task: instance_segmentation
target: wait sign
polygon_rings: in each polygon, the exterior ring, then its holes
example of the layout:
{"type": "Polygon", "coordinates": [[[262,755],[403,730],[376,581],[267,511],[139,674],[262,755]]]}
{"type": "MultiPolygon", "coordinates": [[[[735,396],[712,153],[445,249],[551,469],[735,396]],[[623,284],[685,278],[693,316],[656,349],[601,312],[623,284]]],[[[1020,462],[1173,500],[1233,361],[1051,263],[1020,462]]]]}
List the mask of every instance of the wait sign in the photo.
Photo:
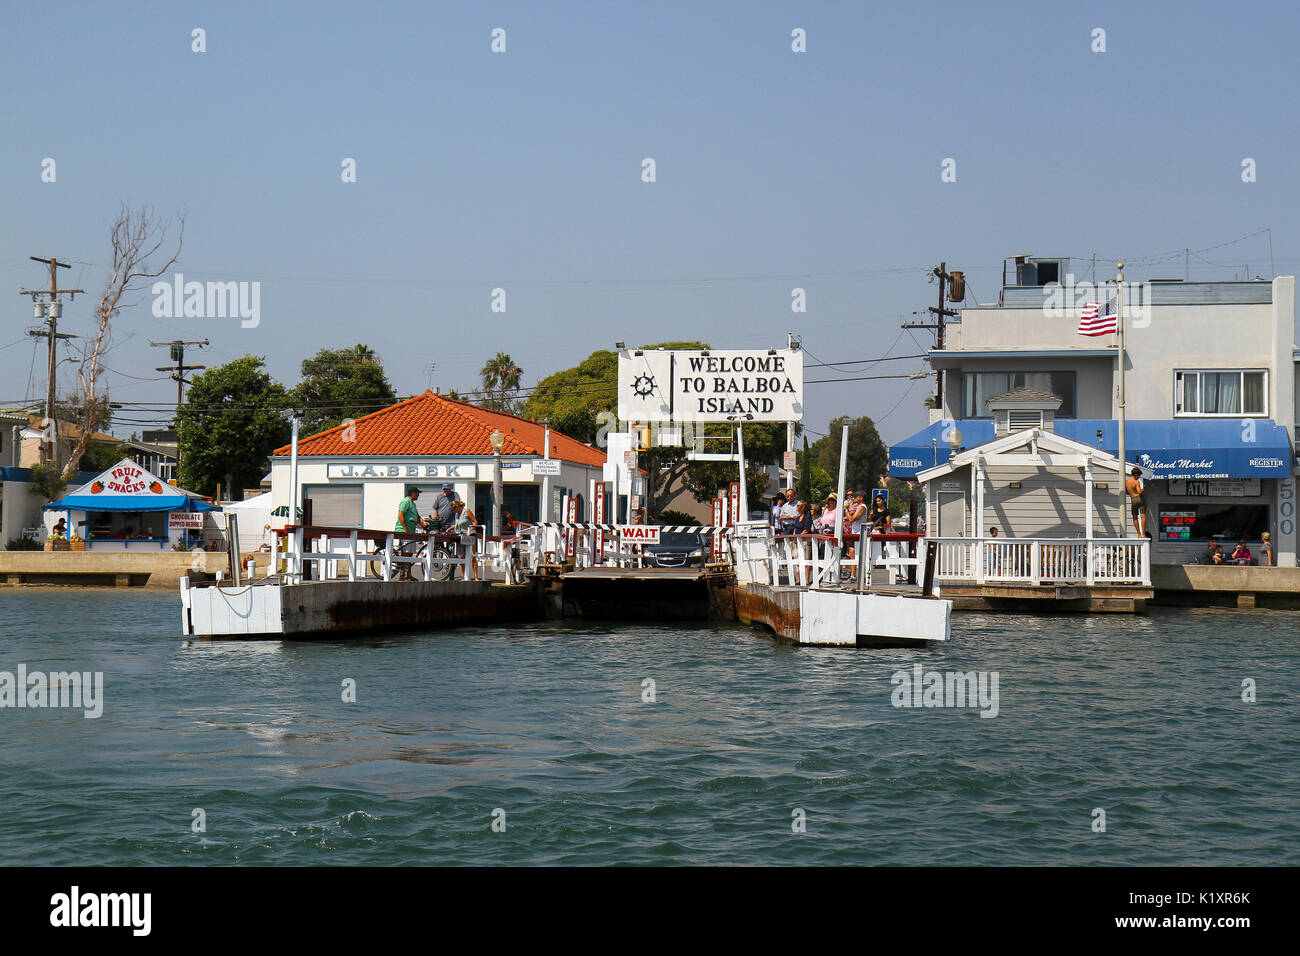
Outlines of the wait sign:
{"type": "Polygon", "coordinates": [[[618,528],[622,542],[632,544],[660,544],[660,526],[646,525],[623,525],[618,528]]]}

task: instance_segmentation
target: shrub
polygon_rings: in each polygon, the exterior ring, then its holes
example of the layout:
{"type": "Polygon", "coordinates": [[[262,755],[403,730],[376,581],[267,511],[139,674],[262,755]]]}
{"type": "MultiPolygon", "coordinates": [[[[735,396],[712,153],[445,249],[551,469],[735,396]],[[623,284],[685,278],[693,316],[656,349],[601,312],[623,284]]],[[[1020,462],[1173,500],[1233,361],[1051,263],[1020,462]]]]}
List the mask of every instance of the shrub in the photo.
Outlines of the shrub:
{"type": "Polygon", "coordinates": [[[20,536],[9,540],[6,546],[6,551],[38,551],[42,550],[42,546],[40,542],[20,536]]]}

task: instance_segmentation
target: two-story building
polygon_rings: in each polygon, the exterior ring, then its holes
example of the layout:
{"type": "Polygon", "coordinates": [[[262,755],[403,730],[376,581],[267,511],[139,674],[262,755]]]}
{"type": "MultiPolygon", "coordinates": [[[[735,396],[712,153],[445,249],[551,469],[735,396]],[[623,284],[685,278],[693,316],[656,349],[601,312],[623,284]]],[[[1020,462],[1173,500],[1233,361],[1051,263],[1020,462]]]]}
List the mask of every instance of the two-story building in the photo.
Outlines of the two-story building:
{"type": "MultiPolygon", "coordinates": [[[[1126,281],[1124,293],[1126,458],[1143,469],[1151,564],[1188,564],[1215,538],[1229,550],[1243,537],[1257,557],[1263,532],[1271,533],[1277,565],[1297,565],[1295,424],[1297,403],[1294,276],[1266,281],[1126,281]]],[[[928,428],[890,447],[890,477],[914,479],[959,453],[995,441],[995,400],[1020,387],[1061,399],[1053,414],[1053,433],[1114,456],[1118,453],[1117,335],[1079,335],[1080,314],[1085,305],[1115,295],[1113,284],[1076,292],[1067,260],[1018,258],[1015,282],[1004,285],[997,304],[967,306],[948,327],[944,348],[930,351],[931,366],[942,375],[941,401],[928,428]]],[[[931,502],[930,534],[978,537],[988,532],[967,509],[948,508],[946,523],[931,502]]],[[[1036,423],[1012,418],[1002,428],[1033,427],[1036,423]]],[[[1017,527],[999,533],[1016,536],[1017,527]]]]}

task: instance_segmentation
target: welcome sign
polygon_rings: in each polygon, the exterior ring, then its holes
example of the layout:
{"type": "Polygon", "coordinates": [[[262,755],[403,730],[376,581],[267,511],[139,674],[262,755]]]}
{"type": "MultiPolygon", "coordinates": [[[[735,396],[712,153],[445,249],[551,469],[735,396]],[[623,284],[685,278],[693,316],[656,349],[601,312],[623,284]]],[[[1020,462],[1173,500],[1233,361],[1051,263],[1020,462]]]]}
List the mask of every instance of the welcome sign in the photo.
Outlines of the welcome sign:
{"type": "Polygon", "coordinates": [[[642,350],[620,352],[618,362],[618,417],[628,422],[649,422],[802,421],[803,352],[787,350],[708,350],[692,351],[642,350]]]}

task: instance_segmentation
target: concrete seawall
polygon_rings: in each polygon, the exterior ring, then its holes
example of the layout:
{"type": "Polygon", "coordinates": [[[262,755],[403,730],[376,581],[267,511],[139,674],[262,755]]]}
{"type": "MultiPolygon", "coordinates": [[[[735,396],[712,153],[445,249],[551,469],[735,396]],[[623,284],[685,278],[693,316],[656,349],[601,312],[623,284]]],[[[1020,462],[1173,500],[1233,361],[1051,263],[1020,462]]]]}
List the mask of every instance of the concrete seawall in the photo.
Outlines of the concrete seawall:
{"type": "Polygon", "coordinates": [[[1210,606],[1257,607],[1288,609],[1300,608],[1300,567],[1219,566],[1203,565],[1153,566],[1151,574],[1155,595],[1154,603],[1164,605],[1206,607],[1210,606]]]}
{"type": "MultiPolygon", "coordinates": [[[[177,588],[180,577],[196,572],[212,575],[219,571],[228,573],[229,563],[226,552],[120,551],[0,551],[0,585],[139,586],[177,588]]],[[[263,565],[272,557],[268,554],[262,554],[263,565]]]]}

